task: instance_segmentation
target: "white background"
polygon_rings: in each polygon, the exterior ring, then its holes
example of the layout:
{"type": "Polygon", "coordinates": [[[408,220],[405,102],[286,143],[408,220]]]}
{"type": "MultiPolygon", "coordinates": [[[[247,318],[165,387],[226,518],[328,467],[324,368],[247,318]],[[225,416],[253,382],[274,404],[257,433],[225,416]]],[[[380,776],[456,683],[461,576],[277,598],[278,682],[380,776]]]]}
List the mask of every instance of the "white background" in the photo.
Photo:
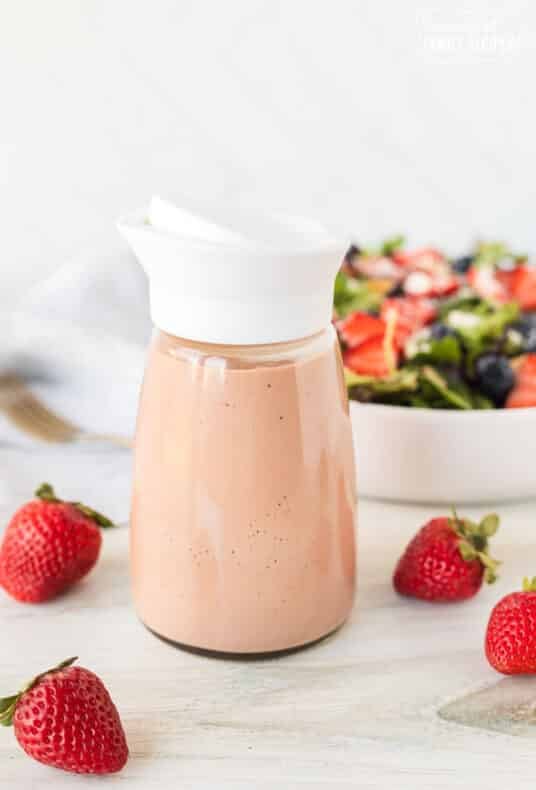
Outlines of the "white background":
{"type": "Polygon", "coordinates": [[[275,0],[46,0],[0,0],[0,307],[11,305],[34,283],[86,248],[117,243],[113,223],[118,213],[144,204],[152,193],[246,201],[274,209],[312,215],[369,243],[385,233],[403,230],[417,242],[435,240],[455,249],[478,235],[501,237],[536,253],[534,153],[536,136],[535,89],[534,85],[536,8],[529,0],[478,3],[438,2],[275,0]]]}

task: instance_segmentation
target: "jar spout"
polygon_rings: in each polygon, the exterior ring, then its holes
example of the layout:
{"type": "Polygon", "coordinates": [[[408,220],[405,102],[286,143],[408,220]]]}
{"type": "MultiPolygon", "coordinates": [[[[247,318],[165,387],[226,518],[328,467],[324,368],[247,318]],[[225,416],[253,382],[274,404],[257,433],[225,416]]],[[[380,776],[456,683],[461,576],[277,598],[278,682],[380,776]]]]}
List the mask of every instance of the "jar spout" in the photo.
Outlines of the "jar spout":
{"type": "Polygon", "coordinates": [[[238,344],[261,344],[296,340],[325,329],[331,322],[334,277],[349,245],[347,241],[334,241],[313,221],[288,218],[284,220],[265,216],[246,219],[240,212],[231,219],[209,212],[201,216],[154,198],[149,209],[121,218],[118,222],[118,229],[147,273],[150,285],[152,319],[157,327],[173,335],[203,342],[238,344]]]}

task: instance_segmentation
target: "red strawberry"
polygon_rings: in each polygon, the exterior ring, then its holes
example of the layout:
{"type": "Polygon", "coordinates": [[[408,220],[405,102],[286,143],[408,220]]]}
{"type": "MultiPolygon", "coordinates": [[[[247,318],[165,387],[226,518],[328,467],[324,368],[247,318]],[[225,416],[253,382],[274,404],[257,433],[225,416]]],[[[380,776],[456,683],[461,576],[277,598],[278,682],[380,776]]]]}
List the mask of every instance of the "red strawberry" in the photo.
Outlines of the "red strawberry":
{"type": "Polygon", "coordinates": [[[472,597],[481,587],[483,579],[490,583],[495,580],[497,563],[487,554],[488,540],[498,529],[499,521],[495,514],[489,514],[478,525],[466,519],[441,517],[433,519],[423,526],[409,544],[396,567],[393,580],[395,589],[401,594],[435,602],[459,601],[472,597]]]}
{"type": "Polygon", "coordinates": [[[523,589],[505,596],[494,606],[489,619],[485,640],[485,649],[488,662],[498,671],[506,675],[536,673],[536,578],[523,580],[523,589]]]}
{"type": "Polygon", "coordinates": [[[430,247],[424,247],[413,251],[401,250],[394,251],[392,256],[394,261],[399,265],[411,270],[415,270],[432,272],[443,265],[446,261],[445,257],[440,251],[430,247]]]}
{"type": "Polygon", "coordinates": [[[43,484],[36,492],[37,498],[19,509],[12,518],[5,532],[0,550],[0,583],[11,596],[22,602],[41,602],[53,598],[86,575],[95,564],[98,558],[102,540],[99,527],[113,526],[112,522],[101,514],[80,503],[64,502],[56,498],[51,485],[43,484]]]}
{"type": "Polygon", "coordinates": [[[124,732],[118,712],[101,680],[87,669],[71,666],[77,658],[70,658],[51,670],[37,676],[17,694],[0,700],[0,723],[6,726],[13,724],[16,738],[26,753],[36,760],[50,766],[77,773],[92,774],[108,774],[121,770],[128,759],[128,749],[124,732]]]}
{"type": "Polygon", "coordinates": [[[357,374],[366,376],[381,377],[387,376],[391,372],[391,368],[385,348],[384,337],[374,337],[354,348],[346,349],[343,353],[343,358],[344,366],[357,374]]]}
{"type": "Polygon", "coordinates": [[[527,354],[514,363],[516,371],[516,382],[507,399],[505,404],[505,408],[523,408],[536,406],[536,354],[527,354]]]}
{"type": "Polygon", "coordinates": [[[434,248],[424,248],[412,251],[397,250],[393,254],[393,258],[398,265],[406,270],[407,274],[403,285],[405,293],[409,296],[430,297],[441,297],[455,292],[460,288],[460,283],[457,277],[453,275],[452,271],[444,255],[434,248]]]}
{"type": "Polygon", "coordinates": [[[352,348],[372,338],[382,336],[385,332],[386,326],[384,321],[378,318],[361,311],[357,311],[352,313],[346,318],[338,322],[337,327],[338,331],[346,346],[352,348]]]}
{"type": "Polygon", "coordinates": [[[493,266],[482,266],[478,267],[472,266],[467,273],[467,280],[472,289],[481,297],[488,300],[501,303],[506,302],[510,299],[509,291],[506,283],[499,277],[497,272],[493,266]]]}
{"type": "Polygon", "coordinates": [[[501,284],[504,290],[505,297],[513,300],[512,291],[514,282],[518,269],[514,268],[515,269],[495,269],[494,278],[497,282],[501,284]]]}
{"type": "Polygon", "coordinates": [[[390,280],[394,282],[398,282],[403,278],[399,268],[388,256],[375,256],[361,255],[353,259],[352,265],[354,274],[356,273],[368,279],[375,280],[390,280]]]}
{"type": "Polygon", "coordinates": [[[394,311],[397,317],[395,333],[395,344],[398,349],[402,350],[408,338],[415,332],[434,321],[437,315],[437,310],[433,303],[428,298],[406,297],[396,297],[385,299],[382,305],[381,312],[381,316],[385,321],[389,313],[394,311]]]}
{"type": "Polygon", "coordinates": [[[513,299],[518,302],[522,310],[527,311],[536,310],[536,268],[527,266],[519,266],[511,273],[510,284],[510,292],[513,299]]]}
{"type": "Polygon", "coordinates": [[[460,282],[456,277],[447,272],[441,272],[436,274],[420,271],[411,271],[405,280],[403,287],[405,292],[408,296],[437,297],[446,296],[454,293],[460,288],[460,282]]]}

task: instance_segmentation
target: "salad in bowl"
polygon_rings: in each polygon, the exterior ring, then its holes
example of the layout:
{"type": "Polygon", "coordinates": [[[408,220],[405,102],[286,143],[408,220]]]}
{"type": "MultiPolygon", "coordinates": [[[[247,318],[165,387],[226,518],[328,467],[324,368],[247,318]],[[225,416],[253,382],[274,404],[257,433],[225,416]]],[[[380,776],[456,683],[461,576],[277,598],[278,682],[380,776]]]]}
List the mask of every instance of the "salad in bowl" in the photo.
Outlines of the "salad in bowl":
{"type": "Polygon", "coordinates": [[[390,239],[374,251],[351,247],[335,282],[334,321],[340,339],[349,395],[357,465],[358,487],[361,495],[390,500],[458,504],[536,497],[536,407],[536,371],[536,268],[523,256],[498,243],[479,243],[468,255],[452,259],[434,247],[407,251],[401,238],[390,239]]]}
{"type": "Polygon", "coordinates": [[[418,408],[456,410],[509,409],[536,406],[536,267],[529,264],[526,255],[515,253],[502,243],[479,243],[469,254],[452,259],[438,249],[430,247],[410,251],[405,248],[402,236],[387,240],[377,249],[350,248],[336,280],[334,298],[334,321],[341,344],[350,400],[418,408]]]}

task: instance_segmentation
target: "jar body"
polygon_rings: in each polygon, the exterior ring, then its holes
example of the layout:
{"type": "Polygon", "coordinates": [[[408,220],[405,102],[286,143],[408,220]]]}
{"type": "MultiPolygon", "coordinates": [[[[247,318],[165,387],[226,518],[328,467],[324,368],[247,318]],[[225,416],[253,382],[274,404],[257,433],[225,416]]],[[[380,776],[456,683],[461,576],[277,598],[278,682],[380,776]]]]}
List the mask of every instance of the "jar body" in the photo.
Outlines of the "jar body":
{"type": "Polygon", "coordinates": [[[136,440],[131,527],[131,566],[134,600],[141,620],[159,635],[188,647],[227,653],[263,653],[293,648],[315,641],[339,626],[347,617],[353,602],[355,575],[354,521],[356,494],[351,427],[337,339],[331,328],[303,341],[265,346],[209,346],[156,332],[151,345],[140,403],[136,440]]]}

